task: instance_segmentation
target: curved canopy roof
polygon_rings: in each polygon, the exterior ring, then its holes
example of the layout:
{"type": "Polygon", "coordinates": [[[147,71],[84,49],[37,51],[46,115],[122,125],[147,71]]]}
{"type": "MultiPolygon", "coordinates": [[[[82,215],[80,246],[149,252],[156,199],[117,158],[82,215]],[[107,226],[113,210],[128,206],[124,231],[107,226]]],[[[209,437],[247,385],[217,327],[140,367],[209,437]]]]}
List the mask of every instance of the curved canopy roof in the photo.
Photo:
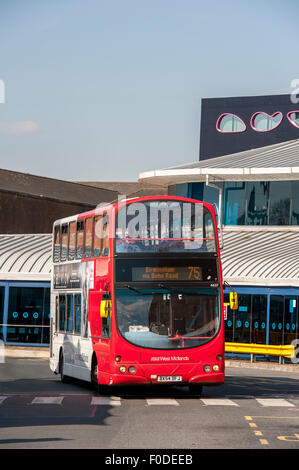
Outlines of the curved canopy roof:
{"type": "Polygon", "coordinates": [[[259,181],[292,180],[299,180],[299,139],[250,150],[182,165],[159,170],[147,171],[139,175],[139,181],[144,182],[169,186],[170,185],[191,182],[202,182],[206,181],[207,176],[212,177],[214,181],[259,181]]]}
{"type": "Polygon", "coordinates": [[[230,227],[226,226],[223,231],[223,240],[224,246],[222,252],[222,265],[224,280],[232,284],[245,285],[282,286],[299,287],[299,227],[290,227],[286,228],[276,227],[230,227]]]}
{"type": "MultiPolygon", "coordinates": [[[[224,280],[235,285],[258,285],[299,287],[299,227],[289,227],[285,228],[277,227],[230,227],[226,226],[223,230],[223,237],[224,247],[221,254],[223,274],[224,280]]],[[[0,235],[0,280],[32,281],[50,281],[51,275],[52,234],[35,235],[0,235]]]]}
{"type": "Polygon", "coordinates": [[[51,268],[52,234],[27,234],[25,235],[0,235],[0,280],[33,280],[40,281],[45,280],[50,281],[51,277],[50,272],[51,268]]]}

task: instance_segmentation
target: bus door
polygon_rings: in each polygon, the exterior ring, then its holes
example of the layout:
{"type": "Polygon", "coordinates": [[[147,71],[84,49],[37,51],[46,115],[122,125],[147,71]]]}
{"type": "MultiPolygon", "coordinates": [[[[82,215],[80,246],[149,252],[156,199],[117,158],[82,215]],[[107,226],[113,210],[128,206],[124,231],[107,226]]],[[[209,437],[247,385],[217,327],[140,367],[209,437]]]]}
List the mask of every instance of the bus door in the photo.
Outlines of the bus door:
{"type": "Polygon", "coordinates": [[[111,304],[111,294],[108,292],[104,292],[101,299],[100,303],[99,322],[99,335],[100,337],[98,366],[100,370],[110,372],[110,348],[111,326],[111,315],[112,311],[111,304]]]}

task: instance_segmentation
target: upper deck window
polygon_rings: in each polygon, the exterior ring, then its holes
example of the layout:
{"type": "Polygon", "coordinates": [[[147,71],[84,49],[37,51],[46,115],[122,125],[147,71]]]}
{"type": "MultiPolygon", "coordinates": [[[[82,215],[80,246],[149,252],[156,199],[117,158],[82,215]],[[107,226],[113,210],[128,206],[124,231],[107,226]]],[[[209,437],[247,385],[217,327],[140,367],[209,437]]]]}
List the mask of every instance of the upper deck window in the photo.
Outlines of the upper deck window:
{"type": "Polygon", "coordinates": [[[93,219],[94,218],[90,217],[85,220],[85,244],[84,257],[86,258],[90,258],[91,256],[92,251],[93,227],[93,219]]]}
{"type": "Polygon", "coordinates": [[[94,257],[105,256],[109,256],[109,217],[107,213],[105,213],[95,217],[94,230],[94,242],[93,255],[94,257]]]}
{"type": "Polygon", "coordinates": [[[97,257],[101,256],[102,245],[101,228],[101,223],[102,215],[99,215],[95,217],[94,222],[94,240],[93,253],[93,257],[97,257]]]}
{"type": "Polygon", "coordinates": [[[56,225],[54,228],[54,246],[53,261],[55,262],[59,262],[60,260],[60,225],[56,225]]]}
{"type": "Polygon", "coordinates": [[[165,201],[159,200],[132,203],[121,207],[117,214],[116,221],[115,248],[116,253],[146,252],[216,252],[215,231],[212,216],[208,209],[201,204],[197,204],[189,202],[170,200],[165,201]]]}
{"type": "Polygon", "coordinates": [[[68,260],[74,260],[75,256],[76,237],[76,221],[74,221],[69,224],[69,239],[68,256],[68,260]]]}
{"type": "Polygon", "coordinates": [[[64,224],[62,225],[61,234],[61,261],[66,261],[67,257],[68,245],[68,224],[64,224]]]}
{"type": "Polygon", "coordinates": [[[83,255],[84,243],[84,220],[82,220],[77,222],[76,244],[76,259],[82,259],[83,255]]]}

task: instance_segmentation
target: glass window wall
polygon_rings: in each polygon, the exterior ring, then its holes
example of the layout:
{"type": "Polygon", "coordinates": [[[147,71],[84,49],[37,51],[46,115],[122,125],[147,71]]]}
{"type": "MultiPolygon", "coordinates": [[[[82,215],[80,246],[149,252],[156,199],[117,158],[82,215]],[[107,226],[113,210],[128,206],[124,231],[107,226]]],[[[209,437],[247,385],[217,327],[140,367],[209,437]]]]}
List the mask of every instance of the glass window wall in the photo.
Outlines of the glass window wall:
{"type": "Polygon", "coordinates": [[[223,222],[227,225],[245,225],[245,215],[246,193],[246,186],[244,182],[232,182],[225,184],[225,195],[224,199],[225,209],[224,215],[225,221],[223,222]]]}
{"type": "Polygon", "coordinates": [[[7,322],[7,332],[6,341],[16,343],[49,343],[49,326],[50,320],[49,316],[50,310],[49,289],[38,287],[9,287],[9,296],[7,322]]]}
{"type": "Polygon", "coordinates": [[[278,182],[271,182],[270,187],[269,210],[269,225],[289,225],[290,221],[290,212],[291,190],[291,186],[290,182],[286,181],[282,181],[278,182]]]}
{"type": "Polygon", "coordinates": [[[292,192],[291,211],[291,225],[299,225],[299,181],[293,181],[292,184],[292,192]]]}
{"type": "Polygon", "coordinates": [[[283,344],[287,345],[291,344],[293,340],[297,339],[297,333],[299,333],[298,322],[298,310],[299,312],[298,303],[298,299],[294,296],[286,296],[285,298],[283,330],[284,334],[283,344]]]}
{"type": "Polygon", "coordinates": [[[267,329],[267,295],[259,295],[255,294],[257,295],[252,295],[252,331],[251,342],[257,344],[266,344],[267,339],[266,335],[267,329]]]}
{"type": "Polygon", "coordinates": [[[247,182],[247,225],[267,225],[268,209],[269,187],[269,182],[247,182]]]}
{"type": "Polygon", "coordinates": [[[0,286],[0,340],[3,340],[3,329],[4,311],[4,296],[5,288],[2,286],[0,286]]]}
{"type": "MultiPolygon", "coordinates": [[[[223,183],[217,182],[217,186],[223,184],[224,192],[224,197],[222,211],[223,216],[222,218],[224,225],[250,225],[259,226],[272,225],[276,226],[283,225],[299,225],[299,181],[265,181],[263,182],[227,182],[223,183]]],[[[183,195],[214,204],[218,205],[218,190],[207,186],[203,183],[189,183],[188,190],[183,195]]],[[[187,185],[177,185],[176,187],[185,186],[187,185]]]]}
{"type": "MultiPolygon", "coordinates": [[[[299,297],[295,295],[259,294],[248,294],[238,293],[238,303],[239,307],[237,311],[232,311],[227,304],[227,316],[225,322],[225,341],[228,342],[278,345],[289,345],[294,340],[299,338],[299,297]]],[[[224,302],[229,303],[229,294],[224,292],[224,302]]]]}
{"type": "Polygon", "coordinates": [[[251,311],[251,295],[247,294],[238,294],[238,305],[239,305],[238,309],[235,313],[234,332],[234,341],[240,343],[251,343],[251,316],[252,318],[251,311]]]}

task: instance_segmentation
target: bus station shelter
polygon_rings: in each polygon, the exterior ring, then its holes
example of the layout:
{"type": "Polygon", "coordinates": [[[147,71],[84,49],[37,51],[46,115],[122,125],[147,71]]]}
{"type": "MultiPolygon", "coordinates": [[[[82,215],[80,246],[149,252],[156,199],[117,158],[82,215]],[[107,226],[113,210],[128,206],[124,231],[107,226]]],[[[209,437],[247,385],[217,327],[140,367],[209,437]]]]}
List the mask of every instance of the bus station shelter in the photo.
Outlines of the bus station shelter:
{"type": "Polygon", "coordinates": [[[0,235],[0,340],[9,345],[20,345],[49,346],[50,308],[51,254],[52,234],[19,234],[17,235],[0,235]]]}

